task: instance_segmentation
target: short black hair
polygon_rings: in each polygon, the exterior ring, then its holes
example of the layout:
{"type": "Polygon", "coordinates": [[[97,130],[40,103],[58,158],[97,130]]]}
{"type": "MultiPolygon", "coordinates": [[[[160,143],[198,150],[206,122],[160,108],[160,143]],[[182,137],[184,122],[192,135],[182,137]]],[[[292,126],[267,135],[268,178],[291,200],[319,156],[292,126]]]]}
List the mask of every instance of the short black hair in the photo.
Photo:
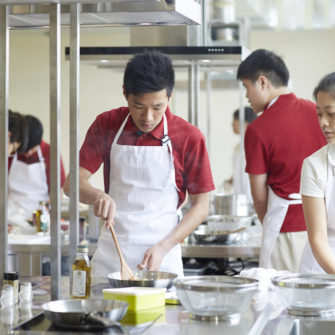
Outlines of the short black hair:
{"type": "Polygon", "coordinates": [[[320,91],[329,93],[331,95],[335,98],[335,72],[333,72],[328,74],[323,77],[315,88],[313,92],[313,95],[316,101],[317,98],[317,95],[320,91]]]}
{"type": "MultiPolygon", "coordinates": [[[[244,106],[244,120],[250,124],[252,122],[257,118],[257,114],[255,113],[251,107],[246,106],[245,108],[244,106]]],[[[236,109],[233,114],[234,121],[235,120],[239,120],[239,109],[236,109]]]]}
{"type": "Polygon", "coordinates": [[[289,72],[287,67],[282,58],[271,51],[264,49],[258,49],[253,52],[244,60],[240,64],[238,68],[237,75],[237,79],[241,80],[246,79],[255,82],[261,74],[268,78],[271,82],[273,86],[278,87],[283,86],[287,86],[289,81],[289,72]]]}
{"type": "Polygon", "coordinates": [[[166,89],[168,97],[170,97],[175,84],[175,76],[173,66],[170,58],[165,54],[155,51],[149,51],[135,55],[127,64],[124,74],[123,84],[126,97],[130,94],[137,95],[159,91],[166,89]]]}
{"type": "Polygon", "coordinates": [[[38,145],[40,145],[42,139],[43,133],[43,126],[40,120],[34,116],[32,115],[26,115],[25,118],[28,125],[29,133],[27,146],[26,151],[28,151],[34,147],[38,145]]]}
{"type": "Polygon", "coordinates": [[[27,151],[28,140],[29,132],[29,127],[26,121],[24,116],[20,113],[9,109],[8,112],[8,130],[11,133],[9,139],[10,144],[15,142],[20,143],[20,146],[17,151],[19,153],[23,153],[27,151]]]}

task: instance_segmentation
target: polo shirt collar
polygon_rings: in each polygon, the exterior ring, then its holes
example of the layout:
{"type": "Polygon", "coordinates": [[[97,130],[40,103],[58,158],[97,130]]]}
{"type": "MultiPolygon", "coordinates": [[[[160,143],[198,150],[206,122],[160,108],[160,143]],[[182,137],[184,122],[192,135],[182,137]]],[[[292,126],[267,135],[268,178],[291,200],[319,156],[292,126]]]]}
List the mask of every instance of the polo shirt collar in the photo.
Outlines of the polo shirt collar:
{"type": "Polygon", "coordinates": [[[265,108],[264,111],[268,110],[271,106],[272,106],[279,100],[281,100],[286,97],[293,97],[294,95],[291,91],[290,93],[282,94],[273,98],[265,108]]]}
{"type": "MultiPolygon", "coordinates": [[[[153,137],[159,140],[161,140],[162,137],[164,132],[164,128],[163,117],[161,121],[151,132],[147,133],[149,136],[149,134],[153,137]]],[[[129,121],[127,127],[127,131],[128,131],[132,133],[137,133],[141,130],[138,129],[133,121],[133,120],[130,116],[130,123],[129,121]]],[[[170,117],[171,113],[169,109],[169,107],[168,106],[165,112],[165,115],[167,119],[167,121],[170,117]]]]}

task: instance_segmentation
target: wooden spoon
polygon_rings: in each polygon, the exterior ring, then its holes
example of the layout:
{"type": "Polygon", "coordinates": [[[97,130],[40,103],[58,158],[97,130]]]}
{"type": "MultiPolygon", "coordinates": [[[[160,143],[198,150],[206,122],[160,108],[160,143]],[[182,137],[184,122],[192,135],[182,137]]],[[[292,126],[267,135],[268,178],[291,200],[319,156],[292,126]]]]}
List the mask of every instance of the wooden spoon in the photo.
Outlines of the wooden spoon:
{"type": "Polygon", "coordinates": [[[133,280],[135,279],[134,275],[132,271],[125,260],[122,253],[114,228],[111,222],[110,224],[107,224],[109,229],[112,234],[113,239],[118,253],[119,254],[121,270],[120,272],[122,281],[123,280],[133,280]]]}

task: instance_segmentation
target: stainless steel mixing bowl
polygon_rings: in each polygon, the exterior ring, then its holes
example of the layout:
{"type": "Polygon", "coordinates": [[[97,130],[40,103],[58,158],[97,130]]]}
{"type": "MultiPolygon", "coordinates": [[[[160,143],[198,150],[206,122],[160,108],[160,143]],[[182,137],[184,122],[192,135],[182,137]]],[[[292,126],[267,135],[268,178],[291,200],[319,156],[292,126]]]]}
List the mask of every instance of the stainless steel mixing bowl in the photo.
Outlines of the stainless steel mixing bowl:
{"type": "Polygon", "coordinates": [[[215,317],[226,320],[229,320],[232,315],[236,316],[245,311],[249,306],[252,298],[258,288],[258,281],[254,279],[242,277],[218,276],[194,276],[177,279],[175,284],[177,295],[182,304],[191,315],[202,319],[215,317]]]}
{"type": "Polygon", "coordinates": [[[133,287],[131,286],[140,287],[148,287],[165,288],[169,289],[173,285],[173,281],[177,278],[177,274],[173,273],[156,271],[140,271],[135,274],[135,280],[121,280],[120,272],[116,272],[108,274],[107,277],[111,286],[115,288],[126,287],[133,287]]]}
{"type": "Polygon", "coordinates": [[[277,276],[272,279],[272,282],[278,290],[278,294],[285,300],[288,307],[289,314],[301,316],[313,316],[320,317],[330,315],[335,315],[335,275],[323,274],[289,274],[285,275],[277,276]]]}

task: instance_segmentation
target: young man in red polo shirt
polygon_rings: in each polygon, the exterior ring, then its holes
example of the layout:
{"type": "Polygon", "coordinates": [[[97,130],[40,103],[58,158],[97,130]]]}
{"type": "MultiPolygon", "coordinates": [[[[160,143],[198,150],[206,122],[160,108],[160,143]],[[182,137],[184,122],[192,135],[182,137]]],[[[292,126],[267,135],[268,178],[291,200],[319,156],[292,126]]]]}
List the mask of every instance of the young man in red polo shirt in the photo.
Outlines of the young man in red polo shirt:
{"type": "Polygon", "coordinates": [[[254,205],[258,216],[263,225],[263,237],[260,258],[260,266],[280,270],[298,271],[302,252],[307,240],[306,228],[301,203],[301,198],[299,193],[301,168],[304,159],[327,143],[320,129],[314,103],[296,97],[288,88],[289,72],[283,60],[271,51],[260,49],[250,54],[239,66],[237,76],[242,82],[247,91],[246,95],[254,111],[263,113],[248,127],[245,136],[246,171],[249,175],[254,205]]]}
{"type": "MultiPolygon", "coordinates": [[[[168,106],[174,85],[174,72],[171,61],[167,56],[157,52],[149,53],[134,56],[127,64],[124,75],[123,93],[129,106],[111,110],[99,115],[89,129],[80,152],[80,201],[93,205],[95,214],[109,224],[113,224],[126,260],[134,271],[137,267],[172,272],[183,275],[180,243],[208,216],[209,192],[214,189],[214,185],[204,138],[198,129],[179,117],[172,114],[168,106]],[[90,176],[97,171],[103,162],[105,191],[96,188],[89,183],[90,176]],[[178,224],[177,208],[184,202],[187,191],[191,201],[191,208],[178,224]]],[[[119,261],[110,232],[103,226],[92,263],[94,275],[105,275],[120,269],[119,261]]],[[[67,180],[64,190],[68,192],[69,181],[67,180]]]]}

